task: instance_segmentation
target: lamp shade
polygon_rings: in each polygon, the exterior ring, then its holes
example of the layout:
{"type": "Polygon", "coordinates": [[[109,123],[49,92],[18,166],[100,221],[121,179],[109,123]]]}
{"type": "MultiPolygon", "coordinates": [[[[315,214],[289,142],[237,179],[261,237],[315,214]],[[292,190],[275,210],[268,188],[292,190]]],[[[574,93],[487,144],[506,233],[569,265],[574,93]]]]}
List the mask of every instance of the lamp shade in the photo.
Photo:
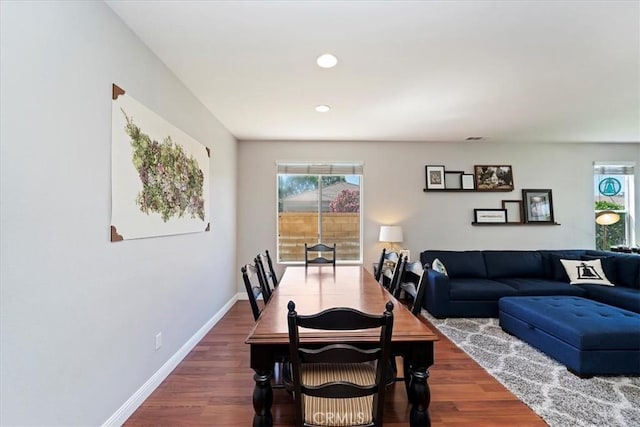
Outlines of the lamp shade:
{"type": "Polygon", "coordinates": [[[616,223],[620,220],[620,215],[613,211],[602,211],[597,214],[595,220],[597,224],[602,225],[612,225],[616,223]]]}
{"type": "Polygon", "coordinates": [[[399,242],[403,242],[403,231],[401,226],[380,226],[379,242],[389,242],[394,243],[399,242]]]}

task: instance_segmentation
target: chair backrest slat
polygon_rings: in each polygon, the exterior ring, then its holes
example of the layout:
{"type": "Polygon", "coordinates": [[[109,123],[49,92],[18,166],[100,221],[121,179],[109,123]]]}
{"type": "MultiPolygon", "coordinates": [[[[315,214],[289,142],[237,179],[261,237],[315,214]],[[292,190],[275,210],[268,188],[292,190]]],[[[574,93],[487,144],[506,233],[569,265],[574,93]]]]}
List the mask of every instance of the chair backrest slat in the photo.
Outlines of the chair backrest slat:
{"type": "Polygon", "coordinates": [[[397,298],[399,296],[401,280],[404,274],[405,270],[406,262],[406,258],[401,255],[398,261],[395,266],[392,277],[390,281],[389,288],[389,292],[397,298]]]}
{"type": "Polygon", "coordinates": [[[241,267],[241,271],[245,288],[255,321],[256,321],[261,313],[261,310],[258,305],[257,300],[258,296],[262,293],[262,289],[258,279],[258,271],[255,265],[248,264],[241,267]]]}
{"type": "Polygon", "coordinates": [[[274,288],[278,286],[279,282],[278,278],[274,269],[273,262],[270,255],[268,250],[265,250],[265,258],[266,258],[269,270],[269,276],[271,277],[274,288]]]}
{"type": "Polygon", "coordinates": [[[304,244],[305,266],[313,264],[332,264],[335,268],[336,262],[336,244],[334,243],[332,247],[322,243],[318,243],[310,246],[306,243],[304,244]],[[320,254],[312,258],[308,257],[310,252],[320,254]],[[327,253],[331,254],[331,258],[328,258],[323,255],[327,253]]]}
{"type": "Polygon", "coordinates": [[[421,313],[424,296],[426,289],[426,284],[428,273],[426,267],[423,267],[423,270],[418,281],[416,288],[417,292],[411,308],[411,312],[415,315],[419,315],[421,313]]]}
{"type": "Polygon", "coordinates": [[[262,255],[258,254],[254,259],[255,265],[258,271],[258,277],[263,293],[264,298],[266,303],[271,299],[272,289],[269,283],[262,259],[263,259],[262,255]]]}

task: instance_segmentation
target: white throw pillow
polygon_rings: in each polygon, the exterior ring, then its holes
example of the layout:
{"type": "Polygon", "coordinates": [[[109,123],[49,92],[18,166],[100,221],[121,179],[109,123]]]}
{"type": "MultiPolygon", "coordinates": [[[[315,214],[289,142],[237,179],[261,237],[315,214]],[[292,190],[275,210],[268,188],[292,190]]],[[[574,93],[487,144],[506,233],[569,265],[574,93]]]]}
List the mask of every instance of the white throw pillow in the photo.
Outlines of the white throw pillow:
{"type": "Polygon", "coordinates": [[[609,281],[604,273],[600,259],[592,260],[570,260],[560,259],[561,262],[569,278],[571,284],[596,284],[610,286],[614,286],[614,284],[609,281]]]}
{"type": "Polygon", "coordinates": [[[436,271],[446,276],[448,276],[448,274],[445,265],[437,258],[435,258],[432,263],[432,264],[431,268],[435,271],[436,271]]]}

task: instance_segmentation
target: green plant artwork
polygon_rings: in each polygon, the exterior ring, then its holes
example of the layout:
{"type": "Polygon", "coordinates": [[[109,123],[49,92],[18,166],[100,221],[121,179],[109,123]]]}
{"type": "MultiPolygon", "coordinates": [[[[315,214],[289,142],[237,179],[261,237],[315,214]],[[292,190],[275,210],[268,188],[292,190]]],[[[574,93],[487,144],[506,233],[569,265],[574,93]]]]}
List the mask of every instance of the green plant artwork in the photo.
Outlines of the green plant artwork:
{"type": "Polygon", "coordinates": [[[135,201],[140,210],[148,215],[153,212],[161,215],[163,221],[166,222],[173,217],[181,218],[188,214],[191,218],[205,219],[203,188],[204,175],[197,162],[192,156],[187,156],[181,146],[173,142],[170,136],[165,137],[162,143],[152,139],[138,127],[121,107],[126,120],[125,132],[129,135],[133,151],[132,162],[138,173],[143,188],[138,194],[135,201]]]}

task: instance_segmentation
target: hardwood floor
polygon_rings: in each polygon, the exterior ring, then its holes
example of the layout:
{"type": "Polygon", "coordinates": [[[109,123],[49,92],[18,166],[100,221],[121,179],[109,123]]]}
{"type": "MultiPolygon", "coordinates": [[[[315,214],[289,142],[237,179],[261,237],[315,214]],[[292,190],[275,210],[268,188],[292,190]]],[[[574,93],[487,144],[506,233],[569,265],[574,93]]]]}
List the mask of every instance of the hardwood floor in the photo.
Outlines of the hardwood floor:
{"type": "MultiPolygon", "coordinates": [[[[253,319],[248,301],[238,301],[223,318],[203,339],[127,421],[124,426],[251,426],[253,416],[252,395],[253,389],[253,372],[249,367],[249,350],[244,341],[253,323],[253,319]]],[[[515,426],[521,427],[546,426],[545,422],[445,337],[439,334],[441,339],[436,344],[435,365],[431,367],[429,381],[432,397],[430,411],[433,426],[454,427],[515,426]]],[[[409,409],[403,384],[397,383],[390,387],[385,404],[385,426],[391,427],[408,426],[409,409]]],[[[293,426],[293,406],[291,397],[282,389],[274,389],[273,417],[275,426],[293,426]]]]}

